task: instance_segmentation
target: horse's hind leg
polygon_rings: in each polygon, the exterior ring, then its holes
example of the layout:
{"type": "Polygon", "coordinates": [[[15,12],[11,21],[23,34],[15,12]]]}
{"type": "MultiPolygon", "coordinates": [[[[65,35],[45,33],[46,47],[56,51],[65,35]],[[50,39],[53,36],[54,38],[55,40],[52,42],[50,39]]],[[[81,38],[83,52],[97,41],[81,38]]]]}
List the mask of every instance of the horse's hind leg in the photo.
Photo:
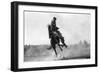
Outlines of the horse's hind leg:
{"type": "Polygon", "coordinates": [[[57,57],[57,52],[55,48],[54,50],[57,57]]]}
{"type": "Polygon", "coordinates": [[[56,56],[57,56],[56,46],[54,45],[52,46],[55,52],[56,56]]]}

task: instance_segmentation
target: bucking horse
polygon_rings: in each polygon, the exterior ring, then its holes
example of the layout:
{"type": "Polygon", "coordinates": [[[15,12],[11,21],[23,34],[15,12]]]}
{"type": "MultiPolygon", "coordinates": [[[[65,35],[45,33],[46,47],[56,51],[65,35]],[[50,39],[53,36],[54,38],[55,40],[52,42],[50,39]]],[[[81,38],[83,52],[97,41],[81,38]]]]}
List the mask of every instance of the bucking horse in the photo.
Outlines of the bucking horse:
{"type": "Polygon", "coordinates": [[[67,45],[65,43],[64,38],[58,30],[57,28],[57,31],[52,31],[51,26],[52,25],[48,25],[48,30],[50,41],[51,46],[47,49],[49,49],[53,48],[54,51],[57,57],[57,54],[56,45],[59,46],[60,50],[63,51],[62,47],[65,46],[67,49],[67,45]],[[60,44],[61,41],[62,44],[60,44]]]}

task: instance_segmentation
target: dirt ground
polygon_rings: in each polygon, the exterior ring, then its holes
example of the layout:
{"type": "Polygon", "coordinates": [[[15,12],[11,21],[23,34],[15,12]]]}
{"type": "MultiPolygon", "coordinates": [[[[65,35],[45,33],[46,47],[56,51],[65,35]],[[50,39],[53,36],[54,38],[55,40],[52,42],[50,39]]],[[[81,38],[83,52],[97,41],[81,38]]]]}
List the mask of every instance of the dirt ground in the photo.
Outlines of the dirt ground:
{"type": "Polygon", "coordinates": [[[25,47],[26,49],[24,55],[24,60],[25,62],[36,61],[46,61],[61,60],[65,60],[80,59],[89,59],[90,57],[90,45],[82,44],[76,44],[74,45],[69,45],[68,48],[63,47],[62,46],[63,50],[62,52],[57,45],[56,49],[58,54],[56,57],[54,50],[51,48],[50,50],[46,49],[50,46],[48,45],[31,45],[27,47],[25,47]]]}

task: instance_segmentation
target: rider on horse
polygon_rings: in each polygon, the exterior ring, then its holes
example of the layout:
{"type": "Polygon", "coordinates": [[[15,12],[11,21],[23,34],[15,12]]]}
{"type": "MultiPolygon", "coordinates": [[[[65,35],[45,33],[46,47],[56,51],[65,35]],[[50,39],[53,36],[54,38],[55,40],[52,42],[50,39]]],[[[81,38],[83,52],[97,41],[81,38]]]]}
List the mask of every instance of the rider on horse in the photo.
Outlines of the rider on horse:
{"type": "Polygon", "coordinates": [[[53,37],[52,36],[52,34],[54,34],[58,36],[64,46],[67,47],[67,46],[64,41],[64,38],[58,29],[59,29],[56,25],[56,17],[53,17],[53,19],[51,23],[49,34],[49,38],[53,37]]]}

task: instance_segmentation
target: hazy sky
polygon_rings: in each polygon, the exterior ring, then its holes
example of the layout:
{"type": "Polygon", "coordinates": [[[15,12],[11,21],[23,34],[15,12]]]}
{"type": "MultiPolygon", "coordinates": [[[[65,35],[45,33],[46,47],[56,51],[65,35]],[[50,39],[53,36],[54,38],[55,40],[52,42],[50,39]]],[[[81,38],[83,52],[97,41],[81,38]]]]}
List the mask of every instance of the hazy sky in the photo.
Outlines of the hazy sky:
{"type": "Polygon", "coordinates": [[[66,43],[67,44],[72,44],[77,43],[81,40],[85,40],[90,41],[90,16],[92,15],[86,14],[79,14],[63,13],[54,13],[38,12],[25,12],[25,23],[24,21],[25,25],[25,44],[39,45],[40,44],[51,44],[49,43],[50,41],[48,34],[48,30],[47,25],[51,23],[51,21],[54,16],[57,17],[57,26],[61,29],[59,29],[63,36],[64,36],[66,43]]]}

